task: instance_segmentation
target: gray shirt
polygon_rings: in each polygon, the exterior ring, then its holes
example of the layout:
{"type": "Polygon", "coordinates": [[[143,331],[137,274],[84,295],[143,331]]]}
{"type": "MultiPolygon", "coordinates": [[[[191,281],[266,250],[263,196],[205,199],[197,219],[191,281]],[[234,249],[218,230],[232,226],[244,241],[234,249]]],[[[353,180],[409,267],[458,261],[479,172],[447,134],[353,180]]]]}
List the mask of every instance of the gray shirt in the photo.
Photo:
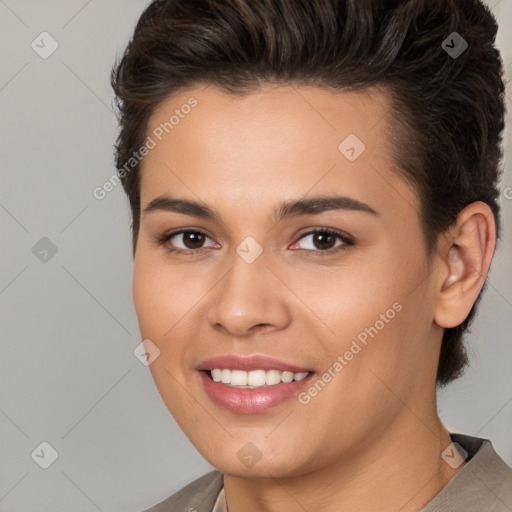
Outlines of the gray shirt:
{"type": "MultiPolygon", "coordinates": [[[[420,512],[512,512],[512,469],[498,456],[489,440],[458,434],[451,434],[452,442],[461,446],[467,453],[466,463],[462,468],[438,494],[420,512]]],[[[144,512],[227,512],[223,484],[223,474],[218,471],[213,471],[192,482],[168,498],[144,512]]]]}

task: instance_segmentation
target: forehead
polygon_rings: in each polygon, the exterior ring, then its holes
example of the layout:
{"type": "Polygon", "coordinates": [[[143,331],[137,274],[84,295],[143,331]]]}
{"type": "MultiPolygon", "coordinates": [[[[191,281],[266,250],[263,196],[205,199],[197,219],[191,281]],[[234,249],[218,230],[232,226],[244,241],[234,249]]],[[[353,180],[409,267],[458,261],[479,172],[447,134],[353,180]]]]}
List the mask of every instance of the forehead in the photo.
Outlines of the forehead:
{"type": "Polygon", "coordinates": [[[154,140],[155,146],[146,156],[141,166],[141,194],[142,206],[159,194],[180,195],[226,206],[230,200],[247,205],[258,200],[260,206],[303,196],[308,193],[325,194],[335,190],[375,204],[383,201],[385,193],[408,198],[409,203],[415,203],[414,193],[395,172],[386,133],[390,126],[390,99],[385,89],[370,89],[360,92],[336,92],[316,87],[269,86],[245,95],[228,94],[213,86],[198,86],[171,96],[159,105],[150,117],[146,135],[154,140]]]}
{"type": "Polygon", "coordinates": [[[385,88],[370,88],[363,91],[337,91],[316,87],[266,86],[251,93],[242,95],[228,94],[212,85],[195,88],[172,95],[156,107],[149,120],[147,130],[148,134],[154,134],[159,141],[163,138],[180,145],[195,145],[196,149],[211,152],[214,147],[218,150],[214,153],[224,156],[233,155],[236,143],[242,143],[241,149],[246,150],[259,144],[265,144],[265,155],[276,156],[279,146],[305,143],[327,137],[335,142],[343,136],[352,134],[370,143],[373,150],[381,149],[385,129],[390,120],[388,114],[390,99],[385,88]]]}

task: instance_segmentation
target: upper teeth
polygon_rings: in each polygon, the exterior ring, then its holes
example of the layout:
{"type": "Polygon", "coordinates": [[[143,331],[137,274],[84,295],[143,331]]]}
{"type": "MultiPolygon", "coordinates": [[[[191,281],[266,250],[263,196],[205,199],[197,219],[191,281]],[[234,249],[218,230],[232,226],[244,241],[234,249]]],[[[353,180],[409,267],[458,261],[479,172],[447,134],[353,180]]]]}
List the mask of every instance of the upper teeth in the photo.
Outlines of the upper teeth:
{"type": "Polygon", "coordinates": [[[251,388],[279,384],[280,382],[287,383],[304,379],[309,372],[294,373],[290,371],[268,370],[253,370],[248,372],[242,370],[220,369],[216,368],[211,370],[212,379],[216,382],[221,382],[233,386],[237,386],[251,388]]]}

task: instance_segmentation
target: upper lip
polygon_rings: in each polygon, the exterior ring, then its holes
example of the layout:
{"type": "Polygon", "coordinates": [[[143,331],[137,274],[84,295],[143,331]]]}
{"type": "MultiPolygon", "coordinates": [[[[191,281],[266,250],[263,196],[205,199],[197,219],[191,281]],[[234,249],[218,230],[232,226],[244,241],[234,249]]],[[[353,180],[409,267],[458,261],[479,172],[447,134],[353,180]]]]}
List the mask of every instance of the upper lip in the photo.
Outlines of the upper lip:
{"type": "Polygon", "coordinates": [[[195,369],[199,370],[224,369],[232,369],[248,371],[260,369],[269,370],[274,369],[282,371],[290,371],[294,373],[308,372],[312,370],[303,367],[277,359],[261,355],[246,356],[234,355],[220,355],[208,359],[201,362],[195,369]]]}

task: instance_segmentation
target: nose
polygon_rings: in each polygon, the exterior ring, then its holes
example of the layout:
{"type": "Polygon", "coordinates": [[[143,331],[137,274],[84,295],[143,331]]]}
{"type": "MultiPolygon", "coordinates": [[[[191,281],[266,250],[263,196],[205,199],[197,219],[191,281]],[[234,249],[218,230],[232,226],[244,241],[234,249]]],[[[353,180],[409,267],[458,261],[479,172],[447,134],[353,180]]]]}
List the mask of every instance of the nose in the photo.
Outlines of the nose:
{"type": "Polygon", "coordinates": [[[263,253],[254,261],[249,264],[235,253],[232,267],[214,289],[207,315],[208,321],[213,328],[237,337],[247,337],[258,331],[270,331],[283,329],[287,327],[291,320],[291,313],[289,301],[290,292],[267,266],[267,261],[263,253]]]}

